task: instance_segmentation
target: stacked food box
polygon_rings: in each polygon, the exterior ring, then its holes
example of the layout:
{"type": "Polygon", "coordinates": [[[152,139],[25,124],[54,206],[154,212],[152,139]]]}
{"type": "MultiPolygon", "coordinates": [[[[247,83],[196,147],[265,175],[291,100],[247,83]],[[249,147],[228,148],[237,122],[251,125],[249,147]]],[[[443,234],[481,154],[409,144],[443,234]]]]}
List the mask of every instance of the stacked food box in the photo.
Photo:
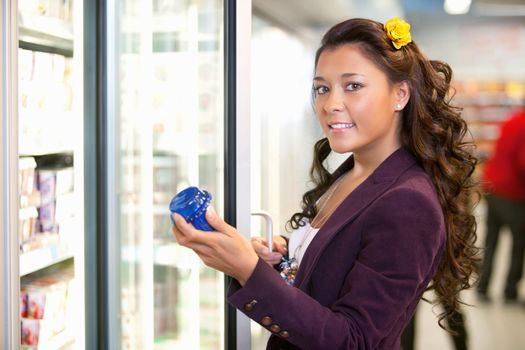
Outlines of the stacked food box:
{"type": "Polygon", "coordinates": [[[21,345],[27,349],[43,349],[50,343],[62,332],[66,330],[69,311],[68,292],[70,283],[73,278],[73,268],[65,268],[55,269],[50,273],[46,273],[22,281],[20,299],[21,311],[21,345]]]}

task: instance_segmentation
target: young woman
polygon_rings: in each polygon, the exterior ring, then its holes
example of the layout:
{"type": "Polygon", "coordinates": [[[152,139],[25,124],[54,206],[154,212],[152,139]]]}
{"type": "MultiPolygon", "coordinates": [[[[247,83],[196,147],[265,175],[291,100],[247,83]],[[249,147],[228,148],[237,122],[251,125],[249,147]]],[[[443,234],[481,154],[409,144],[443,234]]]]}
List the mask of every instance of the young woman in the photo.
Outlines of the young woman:
{"type": "Polygon", "coordinates": [[[228,301],[273,333],[268,344],[268,349],[400,349],[399,339],[424,291],[429,287],[435,291],[438,301],[449,313],[457,310],[459,291],[468,287],[474,263],[475,222],[468,205],[473,183],[471,177],[476,162],[464,140],[467,129],[457,110],[449,104],[448,96],[451,70],[445,63],[426,59],[410,37],[409,24],[396,18],[383,25],[371,20],[353,19],[337,24],[326,33],[316,55],[313,94],[316,115],[326,137],[316,143],[314,160],[311,172],[315,187],[304,194],[301,211],[293,215],[289,223],[294,230],[289,241],[275,236],[274,247],[277,253],[269,254],[263,242],[255,240],[250,243],[212,211],[208,211],[207,220],[218,232],[214,234],[197,231],[176,214],[173,231],[179,243],[194,250],[206,264],[236,278],[229,291],[228,301]],[[323,162],[332,151],[353,154],[333,173],[328,173],[323,162]],[[280,274],[274,267],[282,259],[280,274]]]}

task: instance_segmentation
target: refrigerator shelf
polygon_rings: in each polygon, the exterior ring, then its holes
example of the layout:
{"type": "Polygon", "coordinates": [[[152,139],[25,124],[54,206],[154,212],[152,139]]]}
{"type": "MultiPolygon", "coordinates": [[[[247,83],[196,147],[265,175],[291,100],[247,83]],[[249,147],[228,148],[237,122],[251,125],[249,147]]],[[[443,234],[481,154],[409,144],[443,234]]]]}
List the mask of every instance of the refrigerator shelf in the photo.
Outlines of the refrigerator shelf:
{"type": "Polygon", "coordinates": [[[68,244],[58,241],[37,249],[26,251],[28,252],[21,252],[20,257],[20,276],[24,276],[47,267],[54,264],[75,257],[68,244]]]}
{"type": "Polygon", "coordinates": [[[73,39],[74,37],[72,23],[58,18],[47,17],[28,13],[20,12],[19,21],[19,46],[22,48],[38,51],[61,54],[68,57],[73,57],[73,39]]]}
{"type": "Polygon", "coordinates": [[[19,156],[22,157],[44,156],[52,154],[71,154],[74,152],[72,149],[62,148],[64,147],[51,148],[41,149],[43,148],[37,149],[36,147],[34,147],[29,148],[24,148],[20,153],[19,151],[19,156]]]}

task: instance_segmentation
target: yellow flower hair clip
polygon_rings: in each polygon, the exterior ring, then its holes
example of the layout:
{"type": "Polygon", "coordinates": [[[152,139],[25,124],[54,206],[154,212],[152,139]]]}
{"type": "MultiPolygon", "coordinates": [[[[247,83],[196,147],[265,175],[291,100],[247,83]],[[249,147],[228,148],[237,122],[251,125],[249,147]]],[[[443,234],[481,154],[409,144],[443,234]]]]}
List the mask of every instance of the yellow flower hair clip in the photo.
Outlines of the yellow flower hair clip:
{"type": "Polygon", "coordinates": [[[393,44],[396,49],[399,49],[412,41],[410,31],[410,24],[403,20],[398,18],[393,18],[384,24],[384,28],[386,32],[388,37],[391,39],[393,44]]]}

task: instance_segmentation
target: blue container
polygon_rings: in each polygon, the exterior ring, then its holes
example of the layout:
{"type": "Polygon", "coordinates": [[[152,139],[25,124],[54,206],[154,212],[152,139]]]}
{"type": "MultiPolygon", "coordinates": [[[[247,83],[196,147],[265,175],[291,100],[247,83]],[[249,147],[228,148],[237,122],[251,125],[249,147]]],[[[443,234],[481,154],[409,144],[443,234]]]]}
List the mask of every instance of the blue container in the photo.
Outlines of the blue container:
{"type": "MultiPolygon", "coordinates": [[[[205,231],[216,231],[206,222],[205,215],[206,211],[212,198],[211,194],[206,191],[202,191],[198,188],[193,186],[185,189],[174,196],[170,203],[169,208],[172,214],[175,212],[182,216],[197,229],[205,231]]],[[[172,221],[173,223],[173,219],[170,215],[172,221]]]]}

